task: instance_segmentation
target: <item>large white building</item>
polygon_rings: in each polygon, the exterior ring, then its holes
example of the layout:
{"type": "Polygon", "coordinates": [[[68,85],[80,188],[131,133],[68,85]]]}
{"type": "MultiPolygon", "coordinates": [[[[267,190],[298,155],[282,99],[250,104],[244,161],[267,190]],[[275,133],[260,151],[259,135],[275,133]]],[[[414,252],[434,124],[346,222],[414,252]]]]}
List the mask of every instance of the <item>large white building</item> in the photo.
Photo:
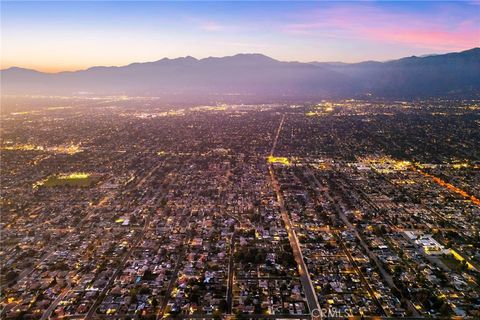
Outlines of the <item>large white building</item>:
{"type": "Polygon", "coordinates": [[[405,231],[404,234],[407,238],[409,240],[415,245],[420,248],[420,250],[426,254],[431,255],[435,255],[448,254],[451,252],[435,240],[431,234],[424,234],[420,231],[405,231]]]}

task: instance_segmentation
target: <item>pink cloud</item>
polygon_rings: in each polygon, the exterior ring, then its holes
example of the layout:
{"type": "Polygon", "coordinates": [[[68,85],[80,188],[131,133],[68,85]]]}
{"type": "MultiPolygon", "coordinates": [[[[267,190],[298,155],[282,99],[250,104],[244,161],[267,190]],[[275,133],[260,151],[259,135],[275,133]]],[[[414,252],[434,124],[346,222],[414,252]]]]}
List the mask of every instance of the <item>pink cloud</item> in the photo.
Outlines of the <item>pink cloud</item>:
{"type": "Polygon", "coordinates": [[[420,15],[388,12],[376,8],[363,6],[351,7],[342,6],[306,14],[302,20],[307,22],[289,24],[283,27],[283,31],[297,35],[314,36],[348,39],[359,39],[402,44],[417,47],[436,49],[462,49],[480,46],[480,19],[476,18],[454,22],[447,15],[443,14],[426,18],[420,15]]]}
{"type": "Polygon", "coordinates": [[[376,40],[386,41],[407,44],[414,46],[443,49],[464,49],[480,45],[480,35],[478,30],[455,30],[451,31],[441,30],[421,30],[413,28],[403,27],[384,29],[365,28],[360,32],[368,38],[376,40]]]}
{"type": "Polygon", "coordinates": [[[184,19],[193,25],[193,26],[201,30],[209,32],[216,32],[225,31],[226,27],[226,26],[214,21],[191,16],[188,16],[184,19]]]}
{"type": "Polygon", "coordinates": [[[203,22],[200,24],[200,28],[203,30],[213,32],[221,31],[225,28],[219,24],[215,23],[216,22],[206,21],[208,22],[203,22]]]}

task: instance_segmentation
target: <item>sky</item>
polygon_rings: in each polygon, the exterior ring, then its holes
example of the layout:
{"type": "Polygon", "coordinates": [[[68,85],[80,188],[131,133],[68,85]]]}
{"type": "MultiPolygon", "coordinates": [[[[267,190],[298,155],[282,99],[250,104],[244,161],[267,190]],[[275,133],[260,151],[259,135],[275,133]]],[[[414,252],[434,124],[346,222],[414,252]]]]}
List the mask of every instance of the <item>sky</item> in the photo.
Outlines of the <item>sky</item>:
{"type": "Polygon", "coordinates": [[[115,66],[138,62],[155,61],[166,57],[171,58],[190,56],[198,58],[233,55],[239,53],[261,53],[276,59],[287,61],[331,61],[354,62],[369,60],[384,61],[414,55],[436,54],[464,50],[480,46],[480,0],[447,2],[441,1],[420,2],[395,1],[279,2],[270,1],[256,2],[149,2],[66,1],[40,2],[1,1],[1,69],[16,66],[50,72],[85,69],[94,66],[115,66]]]}

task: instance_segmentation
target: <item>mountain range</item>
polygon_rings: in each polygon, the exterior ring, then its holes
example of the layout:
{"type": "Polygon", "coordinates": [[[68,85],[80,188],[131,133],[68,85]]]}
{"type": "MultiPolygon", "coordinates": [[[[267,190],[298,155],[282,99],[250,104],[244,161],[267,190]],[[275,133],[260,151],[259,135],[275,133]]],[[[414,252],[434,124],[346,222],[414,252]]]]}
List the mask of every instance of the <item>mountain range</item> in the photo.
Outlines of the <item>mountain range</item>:
{"type": "Polygon", "coordinates": [[[466,97],[478,97],[480,93],[480,48],[475,48],[466,51],[420,57],[415,56],[384,62],[369,61],[360,63],[314,62],[307,63],[279,61],[261,54],[241,54],[219,58],[213,57],[202,59],[187,57],[172,59],[165,58],[154,62],[136,63],[119,67],[94,67],[84,70],[71,72],[45,73],[23,68],[13,67],[0,71],[2,83],[2,95],[75,95],[79,94],[153,96],[165,97],[168,101],[225,100],[243,102],[256,100],[264,102],[278,100],[369,96],[389,98],[466,97]]]}

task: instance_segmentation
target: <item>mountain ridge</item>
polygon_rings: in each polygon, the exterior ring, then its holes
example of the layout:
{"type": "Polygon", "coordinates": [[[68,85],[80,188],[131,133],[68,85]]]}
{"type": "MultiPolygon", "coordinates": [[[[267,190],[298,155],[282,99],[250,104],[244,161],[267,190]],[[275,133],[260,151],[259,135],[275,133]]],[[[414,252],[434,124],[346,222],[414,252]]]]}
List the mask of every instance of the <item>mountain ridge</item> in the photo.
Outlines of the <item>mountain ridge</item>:
{"type": "Polygon", "coordinates": [[[477,95],[480,91],[480,48],[473,48],[466,51],[420,57],[413,56],[384,62],[366,61],[357,63],[280,61],[259,53],[244,53],[223,57],[211,57],[199,59],[189,56],[171,59],[167,58],[149,62],[136,62],[122,66],[94,66],[83,70],[48,73],[20,67],[12,67],[0,71],[3,85],[2,94],[53,94],[72,95],[78,92],[91,92],[98,95],[111,95],[120,94],[152,96],[157,95],[165,96],[174,95],[179,99],[183,97],[190,100],[201,97],[215,97],[220,98],[227,95],[240,97],[296,98],[350,97],[369,94],[380,97],[435,97],[452,94],[477,95]]]}

